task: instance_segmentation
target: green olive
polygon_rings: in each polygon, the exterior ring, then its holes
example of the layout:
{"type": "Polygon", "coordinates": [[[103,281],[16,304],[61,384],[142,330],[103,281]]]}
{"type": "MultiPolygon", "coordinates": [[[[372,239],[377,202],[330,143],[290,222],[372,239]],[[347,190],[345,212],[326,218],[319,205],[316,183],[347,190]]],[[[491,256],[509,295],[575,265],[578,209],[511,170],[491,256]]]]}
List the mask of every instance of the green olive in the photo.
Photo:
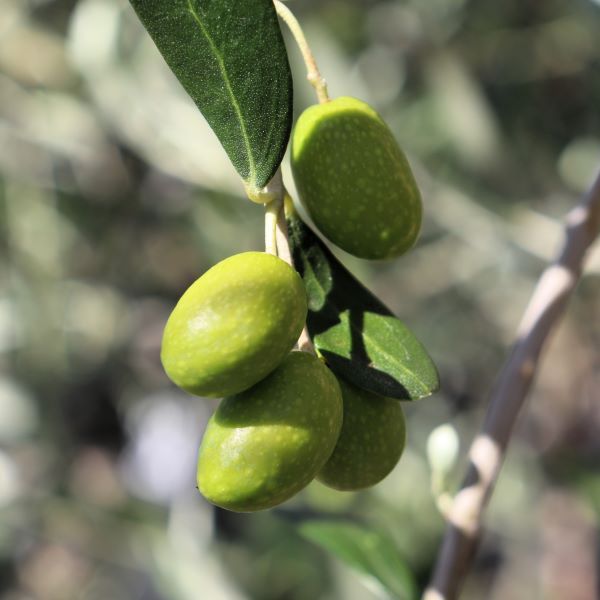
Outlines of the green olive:
{"type": "Polygon", "coordinates": [[[235,511],[247,512],[267,509],[282,503],[306,486],[323,466],[331,454],[338,438],[342,421],[342,398],[337,380],[320,359],[303,352],[292,352],[272,374],[249,390],[223,400],[208,424],[199,452],[197,477],[199,490],[211,503],[235,511]]]}
{"type": "Polygon", "coordinates": [[[300,199],[316,225],[327,238],[344,250],[358,257],[372,259],[384,259],[399,256],[413,245],[420,230],[422,211],[420,194],[406,158],[385,122],[368,104],[350,97],[341,97],[326,103],[313,106],[304,111],[297,121],[292,142],[292,168],[300,199]]]}
{"type": "Polygon", "coordinates": [[[218,397],[235,394],[252,386],[273,371],[290,351],[298,338],[305,322],[307,310],[306,291],[298,273],[280,258],[260,252],[247,252],[227,258],[210,269],[184,293],[169,318],[163,336],[161,358],[166,373],[176,385],[193,394],[210,397],[218,397]]]}
{"type": "Polygon", "coordinates": [[[339,438],[333,453],[316,478],[327,486],[340,490],[358,490],[375,485],[387,476],[397,464],[404,449],[406,436],[404,416],[400,404],[397,400],[380,396],[374,393],[363,390],[339,378],[343,401],[343,424],[339,438]]]}

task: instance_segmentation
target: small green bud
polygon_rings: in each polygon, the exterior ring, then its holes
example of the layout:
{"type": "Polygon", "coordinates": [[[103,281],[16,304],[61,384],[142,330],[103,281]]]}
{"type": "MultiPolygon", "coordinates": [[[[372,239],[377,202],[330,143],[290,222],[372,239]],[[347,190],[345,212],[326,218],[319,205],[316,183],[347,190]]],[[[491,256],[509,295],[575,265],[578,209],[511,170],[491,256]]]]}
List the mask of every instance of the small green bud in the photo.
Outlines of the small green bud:
{"type": "Polygon", "coordinates": [[[458,435],[454,427],[449,424],[443,424],[434,429],[430,434],[427,441],[427,455],[431,470],[438,474],[445,475],[451,471],[455,464],[458,456],[459,446],[459,440],[458,435]]]}

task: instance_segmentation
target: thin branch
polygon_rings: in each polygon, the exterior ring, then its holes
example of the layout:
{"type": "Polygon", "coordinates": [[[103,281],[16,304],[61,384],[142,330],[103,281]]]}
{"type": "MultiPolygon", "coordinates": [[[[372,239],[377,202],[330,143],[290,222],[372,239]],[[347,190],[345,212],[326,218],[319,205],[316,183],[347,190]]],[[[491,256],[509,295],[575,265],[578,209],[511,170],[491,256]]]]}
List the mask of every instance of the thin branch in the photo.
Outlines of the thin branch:
{"type": "MultiPolygon", "coordinates": [[[[283,202],[282,202],[277,213],[276,230],[276,236],[278,251],[278,256],[293,267],[293,262],[292,253],[290,244],[283,202]]],[[[289,194],[284,185],[283,190],[283,196],[286,201],[289,197],[289,194]]]]}
{"type": "Polygon", "coordinates": [[[284,192],[281,168],[276,171],[274,176],[265,188],[265,193],[272,197],[271,201],[265,205],[265,252],[273,255],[278,256],[278,252],[276,238],[276,231],[278,215],[281,211],[283,206],[284,192]]]}
{"type": "MultiPolygon", "coordinates": [[[[294,268],[283,200],[292,210],[293,201],[283,182],[280,167],[265,190],[275,198],[270,203],[265,205],[265,251],[279,257],[294,268]]],[[[300,351],[316,354],[315,349],[305,324],[296,345],[300,351]]]]}
{"type": "Polygon", "coordinates": [[[300,25],[296,18],[289,8],[279,0],[274,0],[274,5],[279,16],[287,25],[295,40],[300,50],[307,69],[307,78],[309,82],[315,90],[318,99],[320,103],[325,103],[330,100],[327,89],[326,81],[319,71],[316,61],[300,25]]]}
{"type": "Polygon", "coordinates": [[[492,391],[486,416],[481,431],[473,442],[469,452],[470,464],[462,488],[455,497],[449,510],[447,527],[431,582],[424,596],[425,600],[449,600],[457,598],[474,556],[481,529],[483,514],[497,480],[515,422],[533,380],[544,344],[549,334],[558,322],[580,277],[586,252],[597,236],[600,228],[600,173],[591,189],[579,205],[567,215],[565,228],[566,238],[561,252],[556,261],[544,271],[535,289],[518,330],[517,339],[492,391]]]}
{"type": "Polygon", "coordinates": [[[278,252],[276,238],[277,219],[282,205],[280,201],[273,201],[265,206],[265,252],[273,255],[278,256],[278,252]]]}
{"type": "MultiPolygon", "coordinates": [[[[277,225],[276,233],[279,256],[281,258],[293,266],[293,262],[292,255],[288,233],[286,218],[286,210],[293,209],[293,200],[284,185],[284,205],[287,209],[282,206],[282,210],[280,210],[277,225]]],[[[315,349],[305,324],[297,344],[298,349],[305,352],[316,354],[315,349]]]]}

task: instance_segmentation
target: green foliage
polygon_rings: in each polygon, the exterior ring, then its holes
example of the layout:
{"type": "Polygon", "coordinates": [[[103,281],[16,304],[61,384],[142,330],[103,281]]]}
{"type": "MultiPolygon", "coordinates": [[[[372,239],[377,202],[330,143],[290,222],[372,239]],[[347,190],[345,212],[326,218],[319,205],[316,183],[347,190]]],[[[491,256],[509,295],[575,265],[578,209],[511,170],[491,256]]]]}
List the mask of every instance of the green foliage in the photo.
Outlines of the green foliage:
{"type": "Polygon", "coordinates": [[[412,600],[417,598],[417,587],[411,572],[392,540],[388,537],[365,527],[350,522],[315,520],[303,523],[300,527],[300,533],[309,540],[323,547],[360,574],[390,597],[402,600],[412,600]]]}
{"type": "Polygon", "coordinates": [[[350,274],[325,245],[293,211],[288,211],[288,226],[295,264],[303,278],[308,294],[308,310],[307,325],[315,346],[335,372],[357,386],[381,395],[406,400],[415,400],[428,396],[438,389],[439,382],[436,368],[421,344],[401,321],[395,317],[389,309],[350,274]]]}
{"type": "Polygon", "coordinates": [[[231,510],[244,512],[262,510],[278,505],[309,484],[330,456],[338,438],[342,422],[342,400],[339,386],[335,378],[318,358],[303,352],[292,352],[272,374],[247,391],[224,400],[208,424],[199,453],[198,470],[198,487],[202,494],[213,503],[231,510]]]}
{"type": "Polygon", "coordinates": [[[191,393],[202,396],[220,397],[237,393],[257,383],[277,367],[294,345],[303,327],[306,314],[306,295],[299,275],[286,263],[277,257],[259,252],[246,252],[225,259],[210,269],[184,293],[168,320],[163,337],[161,359],[166,372],[176,384],[191,393]]]}
{"type": "Polygon", "coordinates": [[[175,75],[201,111],[219,138],[236,169],[252,192],[261,188],[271,179],[282,159],[289,139],[292,115],[292,81],[286,52],[273,4],[270,0],[129,0],[175,75]]]}
{"type": "Polygon", "coordinates": [[[420,230],[422,209],[420,194],[406,158],[387,125],[369,105],[354,98],[342,97],[309,108],[302,113],[295,126],[292,143],[292,167],[300,198],[317,227],[330,240],[344,250],[359,257],[371,259],[387,259],[401,255],[413,245],[420,230]]]}

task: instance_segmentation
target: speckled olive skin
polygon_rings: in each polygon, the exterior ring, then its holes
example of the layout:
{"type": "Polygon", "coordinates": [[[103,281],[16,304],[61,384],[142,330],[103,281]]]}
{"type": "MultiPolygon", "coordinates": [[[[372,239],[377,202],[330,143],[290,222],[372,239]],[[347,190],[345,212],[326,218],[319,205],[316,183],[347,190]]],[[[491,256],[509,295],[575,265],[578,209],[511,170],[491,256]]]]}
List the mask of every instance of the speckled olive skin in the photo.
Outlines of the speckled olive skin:
{"type": "Polygon", "coordinates": [[[350,97],[341,97],[324,104],[312,106],[303,112],[297,122],[292,138],[292,169],[300,198],[315,224],[327,238],[344,250],[358,257],[370,259],[386,259],[398,256],[410,248],[416,240],[421,225],[422,207],[420,194],[405,156],[385,122],[368,104],[350,97]]]}
{"type": "Polygon", "coordinates": [[[318,357],[302,352],[292,352],[272,374],[249,390],[224,400],[209,422],[199,452],[197,479],[200,492],[212,503],[232,511],[247,512],[267,509],[282,503],[306,486],[323,466],[331,454],[338,438],[342,422],[342,400],[339,386],[335,377],[318,357]]]}
{"type": "Polygon", "coordinates": [[[300,276],[284,261],[274,256],[259,252],[247,252],[227,258],[210,269],[183,294],[168,320],[163,336],[161,358],[166,373],[175,384],[193,394],[210,397],[219,397],[235,394],[252,386],[276,368],[293,347],[299,336],[306,318],[307,308],[306,292],[300,276]]]}
{"type": "Polygon", "coordinates": [[[397,464],[405,446],[406,437],[404,416],[399,402],[358,388],[339,378],[343,401],[343,424],[339,439],[332,455],[317,476],[318,480],[330,487],[345,491],[358,490],[375,485],[387,476],[397,464]]]}

